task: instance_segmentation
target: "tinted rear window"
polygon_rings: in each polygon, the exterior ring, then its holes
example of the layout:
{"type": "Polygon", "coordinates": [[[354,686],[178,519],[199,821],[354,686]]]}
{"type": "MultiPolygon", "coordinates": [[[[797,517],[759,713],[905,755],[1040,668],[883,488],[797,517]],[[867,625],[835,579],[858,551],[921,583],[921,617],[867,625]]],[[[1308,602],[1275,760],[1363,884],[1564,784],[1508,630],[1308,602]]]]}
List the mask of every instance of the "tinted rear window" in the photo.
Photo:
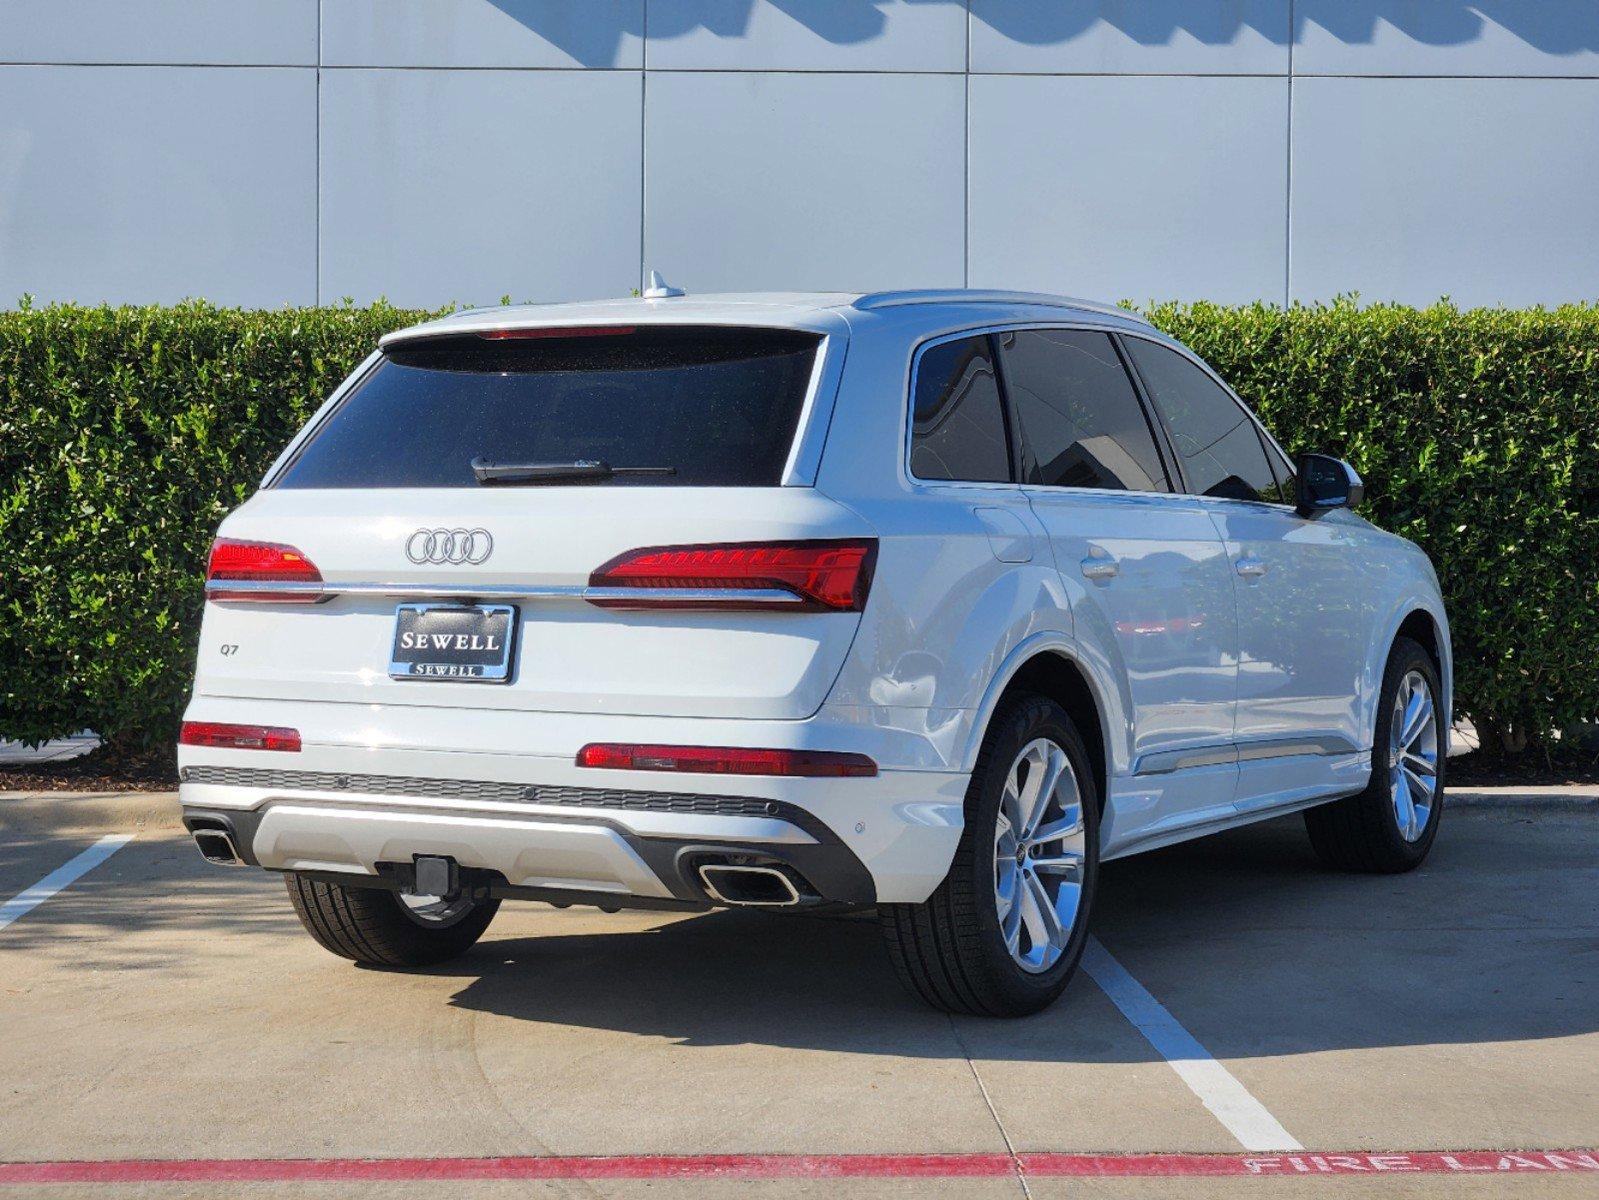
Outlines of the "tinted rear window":
{"type": "Polygon", "coordinates": [[[914,387],[911,471],[918,479],[978,482],[1008,482],[1011,477],[1010,448],[990,341],[986,335],[938,343],[923,352],[917,367],[914,387]]]}
{"type": "Polygon", "coordinates": [[[1028,446],[1028,481],[1048,486],[1164,492],[1169,488],[1152,433],[1131,382],[1107,333],[1083,330],[1026,330],[999,335],[1006,383],[1028,446]]]}
{"type": "Polygon", "coordinates": [[[470,334],[394,346],[303,446],[276,483],[294,488],[477,487],[470,463],[480,457],[499,464],[600,460],[614,467],[673,467],[672,475],[619,476],[603,486],[777,486],[793,441],[820,337],[799,331],[716,327],[644,326],[634,331],[596,336],[490,340],[470,334]]]}

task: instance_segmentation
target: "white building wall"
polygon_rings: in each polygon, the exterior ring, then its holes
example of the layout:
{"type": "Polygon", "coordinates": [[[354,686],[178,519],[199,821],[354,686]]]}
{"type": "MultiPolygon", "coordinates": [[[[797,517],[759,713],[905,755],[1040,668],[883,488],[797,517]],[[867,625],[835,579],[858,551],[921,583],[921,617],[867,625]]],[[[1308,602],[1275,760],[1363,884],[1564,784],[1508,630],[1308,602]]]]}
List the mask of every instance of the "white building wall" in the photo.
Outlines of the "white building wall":
{"type": "Polygon", "coordinates": [[[1117,299],[1309,300],[1358,291],[1365,299],[1521,304],[1599,298],[1599,0],[119,0],[0,0],[0,300],[169,301],[191,295],[243,306],[386,297],[403,304],[566,298],[624,293],[653,265],[692,290],[1011,285],[1117,299]]]}

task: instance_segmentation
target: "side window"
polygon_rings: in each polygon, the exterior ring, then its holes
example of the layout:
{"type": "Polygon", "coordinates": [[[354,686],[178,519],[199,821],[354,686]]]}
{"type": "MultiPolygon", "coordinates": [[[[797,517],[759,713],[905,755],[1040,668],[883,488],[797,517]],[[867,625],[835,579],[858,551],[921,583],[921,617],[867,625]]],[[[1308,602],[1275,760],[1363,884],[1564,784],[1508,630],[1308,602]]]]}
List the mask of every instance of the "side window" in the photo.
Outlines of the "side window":
{"type": "Polygon", "coordinates": [[[1296,474],[1295,469],[1267,438],[1262,437],[1262,442],[1276,478],[1277,486],[1277,496],[1268,498],[1285,505],[1294,506],[1298,502],[1296,474]]]}
{"type": "Polygon", "coordinates": [[[1254,423],[1238,402],[1197,366],[1171,349],[1137,337],[1127,337],[1124,341],[1147,389],[1165,417],[1191,491],[1204,496],[1255,501],[1276,501],[1278,486],[1254,423]]]}
{"type": "Polygon", "coordinates": [[[1009,442],[989,340],[985,335],[938,344],[923,352],[917,367],[913,393],[912,472],[919,479],[984,482],[1009,482],[1011,478],[1009,442]]]}
{"type": "Polygon", "coordinates": [[[1154,438],[1132,384],[1107,333],[1080,330],[1031,330],[999,335],[1006,384],[1028,453],[1026,482],[1049,486],[1167,492],[1169,488],[1154,438]]]}

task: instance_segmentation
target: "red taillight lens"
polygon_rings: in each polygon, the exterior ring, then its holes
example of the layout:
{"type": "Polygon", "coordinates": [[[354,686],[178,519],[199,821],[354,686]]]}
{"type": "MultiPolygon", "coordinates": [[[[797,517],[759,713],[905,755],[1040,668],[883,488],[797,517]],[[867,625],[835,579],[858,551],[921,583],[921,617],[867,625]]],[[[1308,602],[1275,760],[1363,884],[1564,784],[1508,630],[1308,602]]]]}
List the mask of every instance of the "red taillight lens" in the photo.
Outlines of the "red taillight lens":
{"type": "Polygon", "coordinates": [[[576,762],[581,767],[736,775],[808,777],[869,777],[877,775],[876,763],[865,755],[844,752],[625,744],[589,744],[579,751],[576,762]]]}
{"type": "MultiPolygon", "coordinates": [[[[877,546],[875,539],[830,540],[696,545],[646,548],[628,552],[601,566],[590,578],[591,588],[648,588],[723,591],[780,589],[794,594],[799,606],[811,611],[860,612],[864,608],[871,581],[877,546]]],[[[659,600],[590,599],[596,606],[625,608],[656,607],[730,609],[759,609],[770,606],[759,602],[720,599],[686,600],[663,597],[659,600]]]]}
{"type": "Polygon", "coordinates": [[[636,331],[636,326],[577,326],[573,327],[539,327],[484,330],[478,333],[479,337],[489,340],[527,340],[534,339],[615,336],[629,335],[636,331]]]}
{"type": "Polygon", "coordinates": [[[291,728],[206,722],[182,722],[179,743],[183,745],[242,749],[298,752],[302,749],[299,731],[291,728]]]}
{"type": "Polygon", "coordinates": [[[208,565],[206,597],[214,601],[234,601],[315,602],[323,597],[317,592],[298,592],[287,595],[267,589],[261,591],[212,587],[217,582],[242,583],[252,582],[322,584],[322,577],[317,567],[296,548],[282,544],[219,538],[213,544],[208,565]]]}

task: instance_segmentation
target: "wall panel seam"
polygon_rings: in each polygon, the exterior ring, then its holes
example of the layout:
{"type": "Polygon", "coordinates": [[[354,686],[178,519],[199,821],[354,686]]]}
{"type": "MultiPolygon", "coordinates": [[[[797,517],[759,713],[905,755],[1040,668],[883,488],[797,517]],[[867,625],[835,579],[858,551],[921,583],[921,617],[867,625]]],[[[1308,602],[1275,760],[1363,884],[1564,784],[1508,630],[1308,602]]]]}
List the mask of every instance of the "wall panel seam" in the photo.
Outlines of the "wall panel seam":
{"type": "Polygon", "coordinates": [[[321,222],[323,203],[321,180],[322,161],[320,144],[321,122],[321,100],[323,41],[323,0],[317,0],[317,71],[315,85],[314,123],[314,172],[313,176],[314,196],[313,298],[316,304],[321,305],[323,299],[320,266],[322,243],[321,222]]]}
{"type": "Polygon", "coordinates": [[[1293,194],[1294,50],[1297,39],[1295,0],[1288,0],[1289,35],[1287,48],[1286,113],[1285,145],[1284,272],[1283,304],[1285,309],[1292,300],[1292,254],[1293,194]]]}
{"type": "Polygon", "coordinates": [[[643,0],[643,43],[638,51],[638,273],[638,290],[644,291],[644,272],[650,268],[644,259],[649,257],[649,219],[646,213],[649,203],[649,178],[644,173],[649,167],[649,6],[652,0],[643,0]]]}

